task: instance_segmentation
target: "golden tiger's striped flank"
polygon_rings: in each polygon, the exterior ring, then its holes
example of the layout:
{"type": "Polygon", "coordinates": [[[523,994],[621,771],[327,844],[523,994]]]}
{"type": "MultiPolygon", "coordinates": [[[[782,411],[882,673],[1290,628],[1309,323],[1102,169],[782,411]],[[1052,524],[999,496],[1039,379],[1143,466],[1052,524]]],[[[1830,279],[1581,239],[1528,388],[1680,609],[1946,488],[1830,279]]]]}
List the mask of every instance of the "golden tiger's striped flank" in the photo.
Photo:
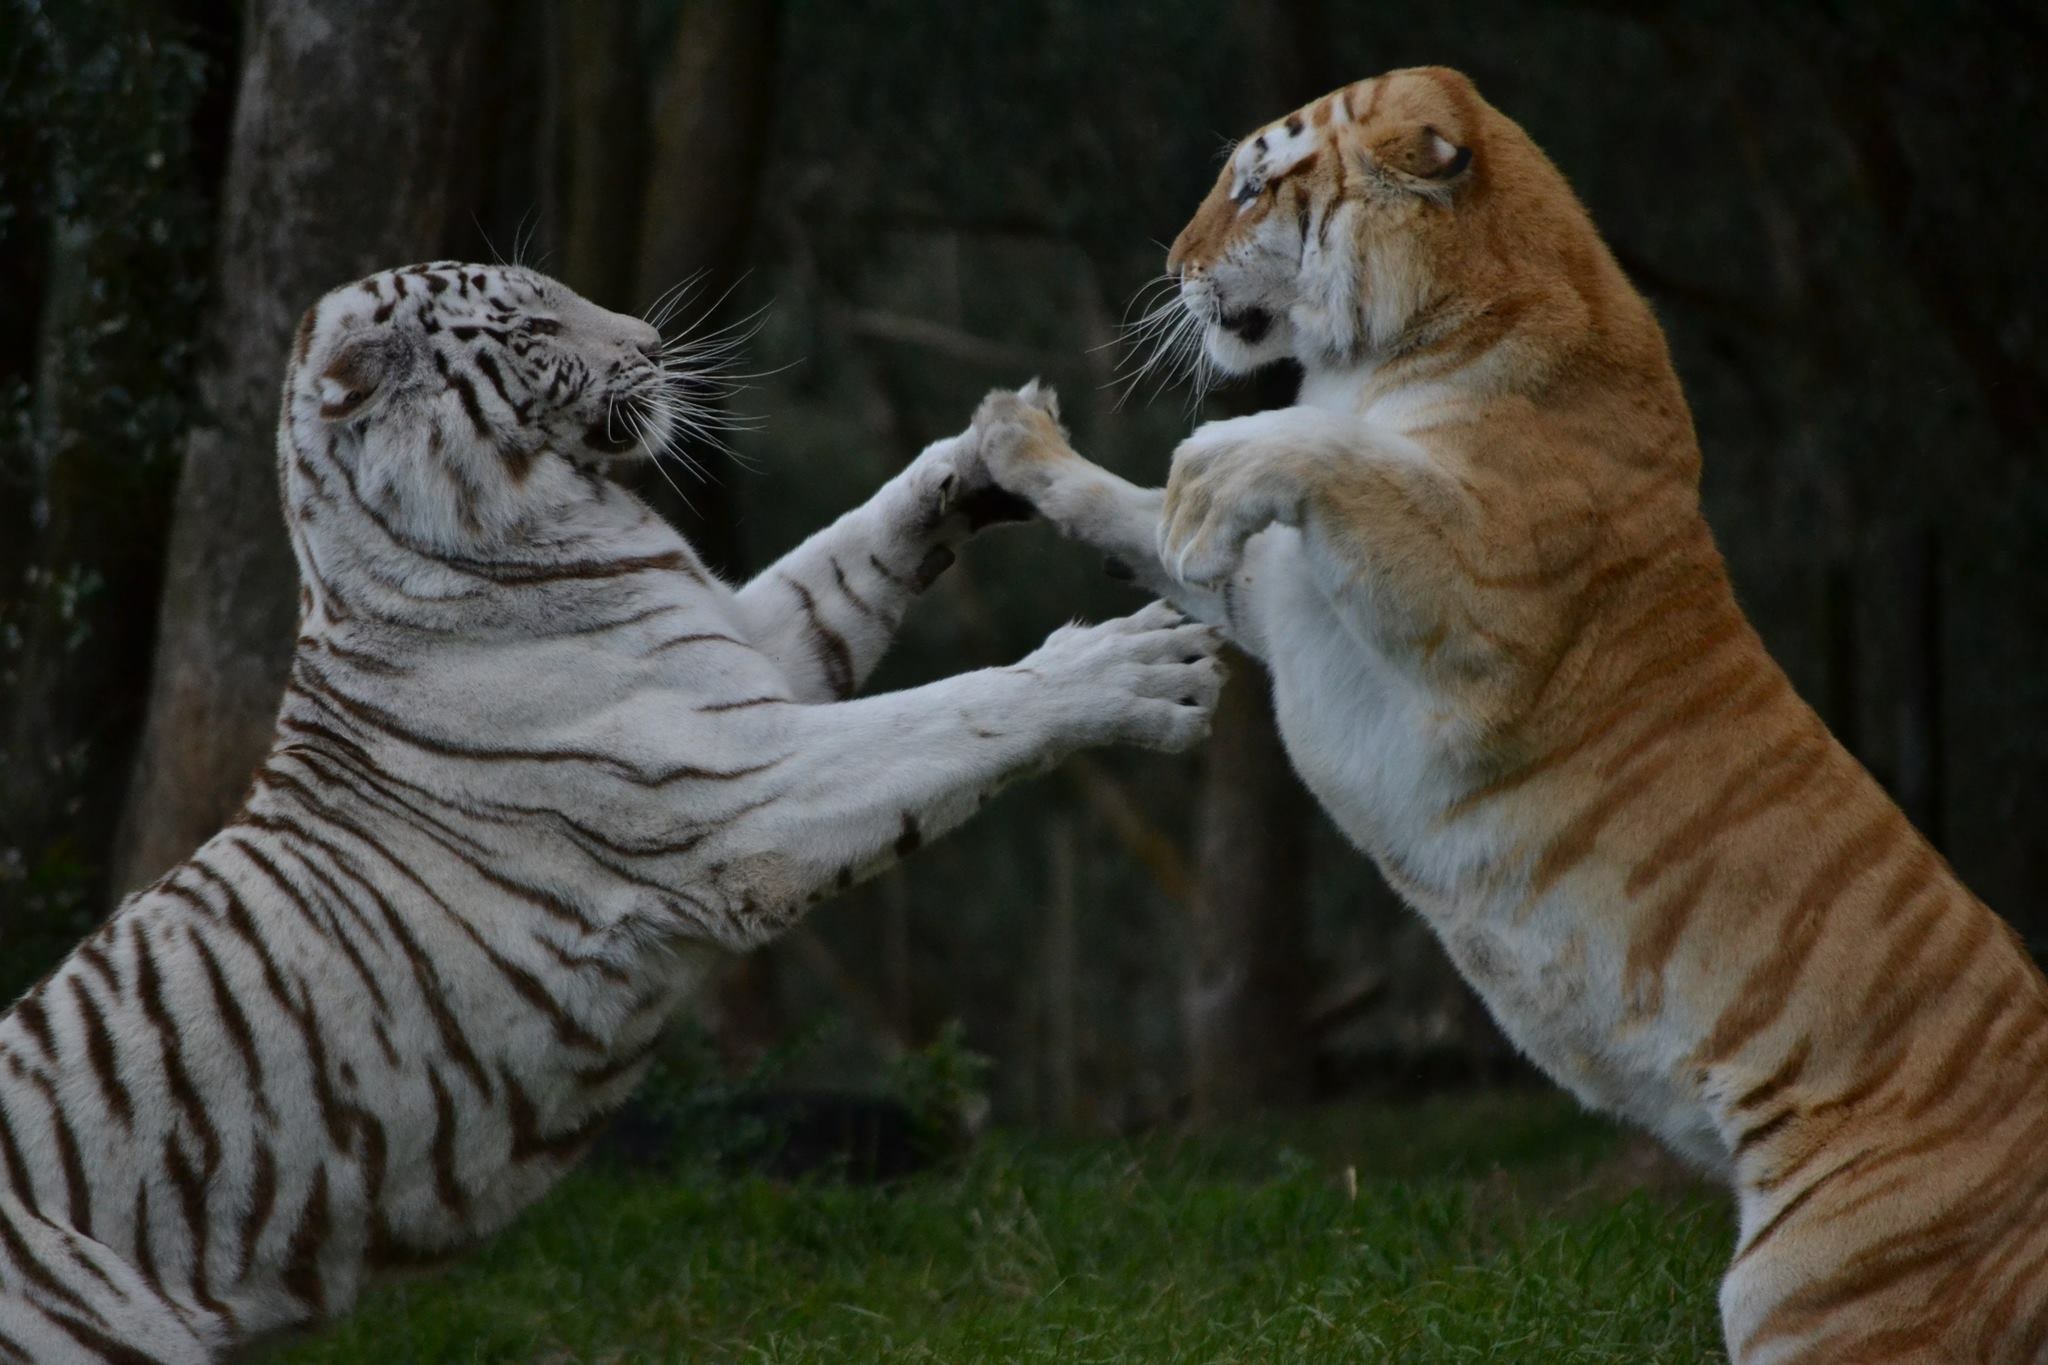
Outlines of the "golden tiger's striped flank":
{"type": "Polygon", "coordinates": [[[1084,462],[1031,404],[997,394],[983,410],[996,479],[1266,660],[1289,753],[1328,811],[1432,925],[1517,1044],[1591,1105],[1634,1119],[1732,1184],[1741,1234],[1720,1298],[1731,1355],[1739,1362],[2048,1362],[2048,983],[2010,930],[1976,899],[1792,689],[1741,612],[1699,506],[1700,450],[1660,329],[1555,167],[1457,72],[1406,70],[1350,85],[1246,137],[1170,252],[1184,319],[1154,329],[1229,373],[1292,356],[1306,371],[1298,407],[1203,426],[1178,450],[1165,492],[1137,489],[1084,462]]]}

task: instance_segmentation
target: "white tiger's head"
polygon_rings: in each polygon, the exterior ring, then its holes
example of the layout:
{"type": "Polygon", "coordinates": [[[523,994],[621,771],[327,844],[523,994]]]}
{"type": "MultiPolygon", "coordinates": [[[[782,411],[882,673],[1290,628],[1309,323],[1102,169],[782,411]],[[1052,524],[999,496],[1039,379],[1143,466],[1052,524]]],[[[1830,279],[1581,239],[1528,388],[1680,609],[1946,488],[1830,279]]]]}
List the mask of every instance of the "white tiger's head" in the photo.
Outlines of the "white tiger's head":
{"type": "Polygon", "coordinates": [[[671,363],[655,326],[596,306],[554,280],[527,268],[438,262],[385,271],[332,291],[304,315],[287,378],[280,455],[288,461],[309,442],[341,464],[365,504],[445,543],[500,529],[548,502],[551,491],[594,465],[663,453],[672,439],[693,378],[671,363]]]}

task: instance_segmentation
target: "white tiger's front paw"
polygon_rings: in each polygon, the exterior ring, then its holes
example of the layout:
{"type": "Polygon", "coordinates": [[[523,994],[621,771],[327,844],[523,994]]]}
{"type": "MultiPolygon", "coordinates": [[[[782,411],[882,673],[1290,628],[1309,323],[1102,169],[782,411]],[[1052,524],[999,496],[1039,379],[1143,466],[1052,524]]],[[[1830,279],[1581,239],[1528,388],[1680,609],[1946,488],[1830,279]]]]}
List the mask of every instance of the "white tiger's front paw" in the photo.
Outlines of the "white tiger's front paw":
{"type": "Polygon", "coordinates": [[[1263,415],[1208,423],[1176,449],[1158,532],[1159,561],[1178,583],[1209,588],[1236,575],[1248,539],[1275,523],[1300,524],[1308,491],[1305,463],[1289,451],[1262,440],[1263,415]]]}
{"type": "Polygon", "coordinates": [[[905,472],[904,481],[910,503],[919,520],[935,524],[949,515],[969,484],[972,476],[972,451],[965,433],[936,441],[924,448],[905,472]]]}
{"type": "Polygon", "coordinates": [[[1176,753],[1205,739],[1224,678],[1224,668],[1216,656],[1223,640],[1214,628],[1189,621],[1182,613],[1161,601],[1134,614],[1095,625],[1070,625],[1057,631],[1020,666],[1043,681],[1055,701],[1071,706],[1071,719],[1083,744],[1125,742],[1176,753]]]}
{"type": "Polygon", "coordinates": [[[994,523],[1029,519],[1035,514],[1030,504],[1005,491],[993,479],[981,455],[978,430],[973,429],[929,445],[905,473],[920,522],[935,528],[943,526],[955,536],[978,531],[994,523]]]}

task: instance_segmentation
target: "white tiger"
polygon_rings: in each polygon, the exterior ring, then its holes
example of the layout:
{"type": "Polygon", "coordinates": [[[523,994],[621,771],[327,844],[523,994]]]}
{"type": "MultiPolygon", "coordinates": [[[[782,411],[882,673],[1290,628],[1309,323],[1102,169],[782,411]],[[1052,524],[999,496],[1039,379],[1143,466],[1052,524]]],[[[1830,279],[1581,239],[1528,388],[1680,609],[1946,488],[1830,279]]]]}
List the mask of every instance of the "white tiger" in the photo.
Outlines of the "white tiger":
{"type": "Polygon", "coordinates": [[[1006,779],[1087,745],[1121,741],[1179,750],[1203,736],[1220,681],[1213,632],[1160,605],[1100,626],[1062,628],[1021,664],[852,701],[909,605],[985,513],[1003,511],[970,435],[936,442],[870,499],[737,591],[713,578],[677,533],[600,472],[608,461],[650,453],[668,437],[680,383],[655,332],[526,269],[436,263],[387,272],[332,292],[304,317],[288,372],[277,444],[285,507],[303,578],[302,625],[274,744],[238,817],[186,862],[128,901],[0,1022],[0,1359],[203,1362],[262,1334],[343,1310],[375,1267],[437,1258],[499,1227],[561,1174],[644,1071],[651,1044],[712,953],[762,944],[814,902],[958,823],[1006,779]]]}

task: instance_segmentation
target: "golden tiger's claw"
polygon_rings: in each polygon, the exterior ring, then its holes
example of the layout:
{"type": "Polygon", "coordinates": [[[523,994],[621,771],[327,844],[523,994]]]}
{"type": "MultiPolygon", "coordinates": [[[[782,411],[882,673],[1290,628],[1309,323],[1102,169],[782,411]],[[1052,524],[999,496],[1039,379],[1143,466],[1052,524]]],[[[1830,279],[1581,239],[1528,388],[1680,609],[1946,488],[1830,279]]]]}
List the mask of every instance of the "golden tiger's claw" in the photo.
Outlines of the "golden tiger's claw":
{"type": "Polygon", "coordinates": [[[1053,390],[1034,379],[1020,390],[993,390],[977,408],[970,434],[990,479],[999,487],[1037,506],[1053,482],[1053,466],[1064,460],[1077,458],[1058,419],[1058,402],[1053,390]]]}
{"type": "Polygon", "coordinates": [[[1056,390],[1035,377],[1017,391],[1017,398],[1023,403],[1038,407],[1056,424],[1060,424],[1061,414],[1056,390]]]}

